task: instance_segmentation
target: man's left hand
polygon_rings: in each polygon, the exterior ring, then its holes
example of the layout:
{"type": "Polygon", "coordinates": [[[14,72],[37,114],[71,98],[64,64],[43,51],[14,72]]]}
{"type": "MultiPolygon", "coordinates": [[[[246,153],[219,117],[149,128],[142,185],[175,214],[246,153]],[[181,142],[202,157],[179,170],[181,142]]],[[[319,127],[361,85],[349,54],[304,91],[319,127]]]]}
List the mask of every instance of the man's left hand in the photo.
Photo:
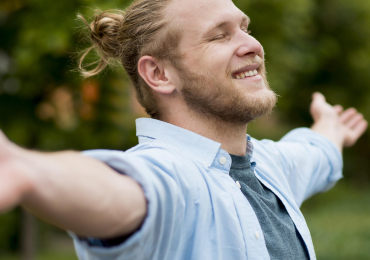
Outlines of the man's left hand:
{"type": "Polygon", "coordinates": [[[343,111],[342,106],[338,105],[332,106],[326,102],[325,97],[320,93],[313,93],[313,100],[310,107],[310,112],[313,118],[314,123],[311,129],[325,136],[336,144],[341,151],[343,147],[349,147],[355,144],[356,142],[366,130],[368,125],[362,114],[358,113],[355,108],[350,108],[343,111]]]}

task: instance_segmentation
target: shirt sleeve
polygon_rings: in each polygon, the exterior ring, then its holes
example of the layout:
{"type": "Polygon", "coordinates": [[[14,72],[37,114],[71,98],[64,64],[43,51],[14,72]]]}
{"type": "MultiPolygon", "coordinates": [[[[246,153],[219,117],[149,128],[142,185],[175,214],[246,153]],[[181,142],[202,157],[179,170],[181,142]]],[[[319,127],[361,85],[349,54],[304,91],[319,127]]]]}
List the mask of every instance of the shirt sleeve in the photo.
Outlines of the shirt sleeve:
{"type": "Polygon", "coordinates": [[[299,206],[308,198],[317,193],[326,191],[334,186],[337,181],[342,177],[342,171],[343,165],[342,156],[338,148],[328,139],[322,135],[313,131],[308,128],[299,128],[290,132],[277,142],[266,140],[261,141],[265,146],[266,151],[271,155],[285,176],[292,193],[297,204],[299,206]]]}
{"type": "MultiPolygon", "coordinates": [[[[136,180],[142,187],[148,204],[148,209],[146,217],[140,229],[135,232],[126,240],[121,244],[109,248],[93,245],[87,241],[79,239],[76,235],[70,232],[74,242],[77,254],[80,260],[109,260],[157,259],[163,259],[171,248],[169,244],[176,243],[178,238],[172,234],[179,234],[178,230],[183,222],[184,211],[185,209],[184,196],[173,177],[166,172],[171,172],[171,163],[159,165],[148,152],[127,153],[119,151],[100,150],[84,151],[84,155],[92,157],[104,162],[118,172],[129,176],[136,180]]],[[[161,157],[160,151],[155,154],[161,157]]],[[[161,156],[169,156],[166,153],[161,156]]]]}

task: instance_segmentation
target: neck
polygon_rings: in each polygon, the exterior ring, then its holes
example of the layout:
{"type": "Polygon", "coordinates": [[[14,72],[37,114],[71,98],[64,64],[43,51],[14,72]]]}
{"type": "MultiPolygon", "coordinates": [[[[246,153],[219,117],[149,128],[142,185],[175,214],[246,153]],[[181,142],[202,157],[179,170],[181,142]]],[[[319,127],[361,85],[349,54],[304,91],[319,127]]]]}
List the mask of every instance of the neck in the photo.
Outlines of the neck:
{"type": "Polygon", "coordinates": [[[189,111],[188,109],[188,113],[184,113],[184,111],[176,111],[172,110],[172,113],[167,115],[165,118],[161,119],[166,122],[188,130],[198,134],[222,144],[220,147],[230,154],[238,155],[242,156],[246,154],[246,137],[247,125],[235,124],[218,120],[214,118],[201,114],[189,111]]]}

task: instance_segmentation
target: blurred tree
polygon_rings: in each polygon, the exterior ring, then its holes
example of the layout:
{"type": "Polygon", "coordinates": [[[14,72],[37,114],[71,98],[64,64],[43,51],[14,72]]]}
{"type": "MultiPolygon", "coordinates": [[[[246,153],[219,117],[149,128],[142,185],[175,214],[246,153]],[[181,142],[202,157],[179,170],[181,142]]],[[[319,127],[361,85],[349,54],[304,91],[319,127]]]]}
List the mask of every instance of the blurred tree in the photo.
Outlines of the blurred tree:
{"type": "MultiPolygon", "coordinates": [[[[92,12],[91,7],[98,6],[104,9],[121,8],[125,5],[125,1],[61,1],[57,2],[38,0],[6,0],[0,2],[0,81],[0,127],[11,140],[25,147],[46,151],[68,149],[82,150],[86,149],[101,148],[124,150],[136,144],[134,121],[135,115],[131,111],[139,111],[132,106],[128,81],[123,73],[114,73],[107,71],[104,76],[83,81],[75,70],[78,50],[87,47],[78,28],[79,24],[74,20],[78,11],[89,16],[92,12]]],[[[22,224],[20,211],[13,211],[0,217],[1,248],[0,255],[4,251],[23,249],[23,259],[32,259],[35,236],[35,223],[29,215],[23,213],[22,224]]]]}

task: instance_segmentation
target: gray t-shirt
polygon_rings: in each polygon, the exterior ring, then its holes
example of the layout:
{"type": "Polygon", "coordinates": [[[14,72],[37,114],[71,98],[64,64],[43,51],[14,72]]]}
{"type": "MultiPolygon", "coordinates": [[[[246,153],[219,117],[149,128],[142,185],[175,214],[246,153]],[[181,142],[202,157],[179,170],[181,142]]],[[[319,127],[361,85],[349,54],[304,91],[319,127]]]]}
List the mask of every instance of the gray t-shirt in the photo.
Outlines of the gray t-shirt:
{"type": "Polygon", "coordinates": [[[271,260],[302,260],[309,259],[307,248],[301,236],[295,226],[285,207],[278,197],[269,189],[262,184],[257,178],[253,172],[248,154],[244,156],[237,156],[231,154],[232,162],[230,171],[230,175],[234,181],[238,181],[240,184],[241,190],[248,200],[255,212],[260,223],[264,236],[266,244],[271,260]]]}

